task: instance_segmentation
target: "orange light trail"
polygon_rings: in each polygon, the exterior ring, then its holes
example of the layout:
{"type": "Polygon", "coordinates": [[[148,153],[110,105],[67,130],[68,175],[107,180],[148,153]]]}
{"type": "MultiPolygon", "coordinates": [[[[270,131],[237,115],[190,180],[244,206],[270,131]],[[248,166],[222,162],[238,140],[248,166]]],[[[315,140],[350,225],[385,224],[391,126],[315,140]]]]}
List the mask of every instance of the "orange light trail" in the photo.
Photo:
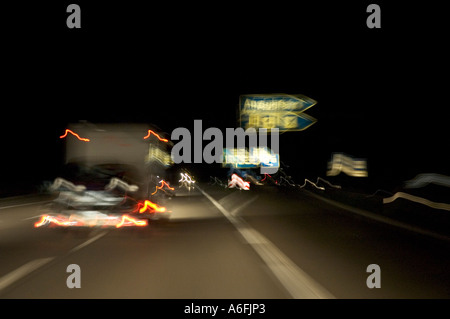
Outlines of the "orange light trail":
{"type": "Polygon", "coordinates": [[[65,134],[61,136],[60,137],[60,138],[64,138],[66,137],[68,133],[70,133],[77,137],[80,140],[85,142],[89,142],[91,140],[87,138],[81,138],[79,135],[68,129],[66,129],[65,134]]]}
{"type": "Polygon", "coordinates": [[[151,134],[155,135],[160,141],[164,142],[168,142],[168,139],[161,138],[158,134],[151,130],[148,130],[148,132],[147,136],[144,137],[144,139],[145,139],[149,138],[151,134]]]}
{"type": "Polygon", "coordinates": [[[137,226],[145,226],[147,225],[147,221],[145,220],[137,220],[128,216],[129,215],[123,215],[121,221],[121,222],[116,225],[116,228],[118,228],[122,227],[125,223],[127,221],[132,223],[137,226]]]}
{"type": "Polygon", "coordinates": [[[144,205],[139,209],[139,213],[143,213],[144,212],[149,208],[150,208],[156,211],[157,212],[164,212],[166,211],[166,207],[159,206],[156,204],[148,200],[145,200],[144,204],[140,203],[137,205],[144,205]]]}
{"type": "Polygon", "coordinates": [[[174,188],[170,187],[170,186],[166,181],[162,180],[159,182],[163,184],[159,187],[157,188],[161,189],[162,189],[162,188],[164,185],[171,190],[174,190],[174,188]]]}
{"type": "Polygon", "coordinates": [[[49,217],[51,216],[43,215],[40,220],[41,221],[39,221],[34,224],[34,228],[35,226],[36,228],[41,226],[47,222],[48,220],[49,222],[49,217]]]}
{"type": "Polygon", "coordinates": [[[173,191],[174,190],[175,190],[174,188],[170,187],[170,185],[166,182],[163,180],[161,180],[160,183],[162,183],[161,186],[156,186],[155,188],[155,192],[154,192],[150,195],[153,195],[157,193],[158,189],[162,189],[164,186],[164,185],[168,188],[173,191]]]}
{"type": "Polygon", "coordinates": [[[43,225],[47,222],[51,222],[54,223],[59,226],[69,226],[73,224],[73,222],[68,220],[66,221],[61,221],[54,217],[47,215],[43,215],[40,220],[34,224],[34,227],[39,227],[43,225]]]}
{"type": "MultiPolygon", "coordinates": [[[[40,227],[46,224],[47,222],[56,224],[58,226],[92,226],[80,221],[67,220],[63,221],[55,217],[48,215],[43,215],[39,221],[34,224],[34,228],[40,227]]],[[[114,225],[117,228],[124,226],[146,226],[148,221],[144,220],[139,220],[132,218],[127,215],[123,215],[120,222],[114,225]]],[[[111,226],[115,223],[109,223],[105,226],[111,226]]]]}

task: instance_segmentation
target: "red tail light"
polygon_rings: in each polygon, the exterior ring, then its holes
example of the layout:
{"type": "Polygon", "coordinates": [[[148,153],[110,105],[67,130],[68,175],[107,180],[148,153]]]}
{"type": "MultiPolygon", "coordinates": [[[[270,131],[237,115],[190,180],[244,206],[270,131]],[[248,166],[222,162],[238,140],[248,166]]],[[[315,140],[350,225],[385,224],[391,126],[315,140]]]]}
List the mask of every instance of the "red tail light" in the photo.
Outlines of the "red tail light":
{"type": "Polygon", "coordinates": [[[89,142],[91,140],[87,138],[81,138],[79,135],[68,129],[66,129],[65,134],[61,136],[60,137],[60,138],[64,138],[66,137],[68,133],[70,133],[75,136],[80,140],[85,142],[89,142]]]}

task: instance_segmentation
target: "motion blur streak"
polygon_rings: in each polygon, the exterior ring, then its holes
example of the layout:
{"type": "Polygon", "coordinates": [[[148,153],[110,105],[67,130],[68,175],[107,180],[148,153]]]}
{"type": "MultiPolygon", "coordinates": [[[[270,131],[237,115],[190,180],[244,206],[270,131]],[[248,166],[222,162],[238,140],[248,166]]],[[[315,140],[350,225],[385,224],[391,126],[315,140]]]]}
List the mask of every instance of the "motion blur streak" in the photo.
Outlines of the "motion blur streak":
{"type": "Polygon", "coordinates": [[[156,136],[160,141],[168,143],[167,142],[169,141],[166,139],[162,138],[156,133],[151,130],[148,130],[148,134],[143,138],[145,139],[149,138],[151,135],[152,134],[156,136]]]}
{"type": "Polygon", "coordinates": [[[48,223],[53,223],[59,226],[72,226],[76,224],[78,222],[67,220],[59,220],[58,218],[47,215],[43,215],[40,220],[41,221],[36,222],[34,225],[35,228],[40,227],[48,223]]]}
{"type": "Polygon", "coordinates": [[[155,192],[154,192],[150,195],[153,195],[157,193],[158,189],[164,191],[163,188],[165,186],[169,189],[173,191],[175,190],[174,188],[170,187],[170,186],[166,181],[162,180],[160,181],[161,185],[162,186],[156,186],[155,188],[155,192]]]}
{"type": "Polygon", "coordinates": [[[325,187],[319,186],[318,185],[321,181],[334,188],[341,189],[341,186],[339,185],[334,185],[332,184],[328,181],[320,177],[318,177],[316,181],[316,183],[314,183],[311,181],[307,179],[306,178],[303,185],[299,185],[300,188],[304,188],[306,186],[307,182],[314,186],[316,188],[321,190],[325,190],[325,187]]]}
{"type": "Polygon", "coordinates": [[[299,186],[301,188],[305,187],[307,183],[307,182],[314,186],[316,188],[321,190],[325,190],[325,188],[320,186],[317,186],[317,183],[314,183],[307,179],[305,179],[305,181],[303,185],[299,186]]]}
{"type": "Polygon", "coordinates": [[[53,183],[49,188],[49,190],[53,191],[57,191],[60,187],[64,187],[70,190],[77,192],[82,192],[86,190],[86,186],[82,185],[76,185],[71,182],[59,177],[55,179],[53,183]]]}
{"type": "Polygon", "coordinates": [[[368,177],[367,166],[367,161],[364,159],[357,159],[342,153],[334,153],[331,160],[328,164],[327,176],[337,176],[342,172],[350,176],[355,177],[368,177]]]}
{"type": "Polygon", "coordinates": [[[230,188],[233,188],[237,186],[242,189],[247,190],[251,189],[250,188],[250,184],[249,183],[244,181],[242,178],[235,174],[234,173],[231,177],[231,179],[228,184],[229,189],[230,188]]]}
{"type": "Polygon", "coordinates": [[[423,187],[429,184],[435,184],[441,186],[450,187],[450,178],[449,176],[433,173],[429,173],[427,174],[419,174],[411,180],[405,182],[405,187],[408,188],[418,188],[423,187]]]}
{"type": "Polygon", "coordinates": [[[116,228],[119,228],[123,226],[128,226],[128,224],[133,224],[137,226],[145,226],[147,225],[147,221],[145,220],[137,220],[126,215],[123,215],[122,218],[121,222],[116,225],[116,228]],[[125,224],[126,220],[129,223],[125,224]]]}
{"type": "Polygon", "coordinates": [[[61,139],[66,137],[68,133],[70,133],[75,136],[80,140],[85,142],[89,142],[91,140],[87,138],[81,138],[79,135],[68,129],[66,129],[65,134],[59,137],[61,138],[61,139]]]}
{"type": "Polygon", "coordinates": [[[161,189],[164,185],[171,190],[174,190],[174,188],[170,187],[170,186],[166,181],[162,180],[159,182],[162,183],[160,187],[157,188],[161,189]]]}
{"type": "Polygon", "coordinates": [[[144,213],[146,210],[150,208],[157,212],[166,212],[166,207],[160,206],[148,200],[145,200],[144,204],[140,203],[138,203],[138,207],[142,205],[142,206],[139,210],[140,213],[144,213]]]}
{"type": "Polygon", "coordinates": [[[185,182],[189,184],[194,183],[196,182],[186,173],[180,173],[181,177],[182,178],[178,181],[181,182],[185,182]]]}
{"type": "Polygon", "coordinates": [[[139,187],[135,185],[130,185],[121,180],[117,178],[113,177],[110,181],[108,185],[105,186],[106,191],[107,190],[111,190],[115,188],[116,187],[122,188],[123,190],[131,192],[135,192],[138,191],[139,187]]]}
{"type": "Polygon", "coordinates": [[[122,215],[122,216],[119,222],[119,217],[107,217],[103,220],[97,219],[93,221],[91,220],[85,220],[79,219],[75,220],[70,217],[68,218],[59,216],[55,217],[48,215],[43,215],[39,221],[34,224],[35,228],[43,226],[52,223],[58,226],[96,226],[114,226],[117,228],[124,226],[147,226],[147,220],[137,220],[126,215],[122,215]]]}
{"type": "Polygon", "coordinates": [[[431,201],[427,199],[409,194],[402,192],[398,192],[393,195],[393,196],[386,198],[382,199],[384,204],[390,203],[394,201],[398,198],[402,198],[415,202],[437,209],[441,209],[445,210],[450,211],[450,204],[444,203],[439,203],[431,201]]]}

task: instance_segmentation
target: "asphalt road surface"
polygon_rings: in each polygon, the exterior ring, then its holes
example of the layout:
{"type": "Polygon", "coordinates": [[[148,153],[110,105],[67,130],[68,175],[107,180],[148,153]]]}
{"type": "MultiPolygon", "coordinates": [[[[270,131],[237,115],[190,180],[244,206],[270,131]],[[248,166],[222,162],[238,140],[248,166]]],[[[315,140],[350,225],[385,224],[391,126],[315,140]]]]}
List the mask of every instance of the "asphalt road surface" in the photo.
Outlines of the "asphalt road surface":
{"type": "Polygon", "coordinates": [[[130,298],[193,299],[214,298],[229,299],[351,298],[364,299],[393,298],[450,298],[450,241],[445,238],[429,236],[368,218],[321,200],[307,191],[298,189],[288,191],[274,187],[264,186],[245,191],[203,184],[193,189],[179,189],[176,196],[166,203],[172,217],[166,222],[152,222],[146,227],[76,229],[54,228],[34,228],[33,224],[38,220],[41,206],[49,199],[44,197],[26,197],[2,201],[0,208],[0,298],[130,298]],[[74,263],[80,267],[80,288],[69,288],[66,281],[71,274],[66,268],[74,263]],[[367,279],[373,273],[367,271],[368,265],[379,265],[379,288],[368,288],[367,279]]]}

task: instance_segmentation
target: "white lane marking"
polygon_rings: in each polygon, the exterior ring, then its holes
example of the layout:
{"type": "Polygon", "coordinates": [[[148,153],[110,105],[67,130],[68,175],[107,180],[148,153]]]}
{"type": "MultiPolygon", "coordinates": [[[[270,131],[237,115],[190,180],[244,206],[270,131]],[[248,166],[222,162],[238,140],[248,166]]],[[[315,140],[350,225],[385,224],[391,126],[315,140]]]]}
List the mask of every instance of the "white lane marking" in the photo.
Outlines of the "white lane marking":
{"type": "Polygon", "coordinates": [[[251,203],[255,201],[259,196],[260,195],[257,195],[255,196],[249,200],[245,202],[236,208],[231,212],[231,215],[235,215],[239,213],[240,211],[246,207],[251,203]]]}
{"type": "Polygon", "coordinates": [[[69,254],[79,250],[84,247],[85,247],[90,244],[99,239],[108,233],[106,232],[108,231],[104,231],[100,233],[84,242],[77,246],[73,248],[69,251],[69,254]]]}
{"type": "Polygon", "coordinates": [[[335,297],[300,268],[264,236],[251,227],[242,219],[233,215],[225,209],[222,205],[196,185],[197,189],[216,206],[219,211],[234,225],[245,240],[257,253],[294,300],[295,299],[334,299],[335,297]]]}
{"type": "Polygon", "coordinates": [[[17,204],[13,205],[5,206],[0,207],[0,210],[3,209],[13,208],[18,207],[31,205],[38,204],[46,202],[49,202],[49,200],[44,200],[46,201],[42,201],[27,203],[17,204]]]}
{"type": "Polygon", "coordinates": [[[25,218],[22,219],[22,221],[33,219],[39,218],[42,217],[42,213],[41,215],[37,215],[25,218]]]}
{"type": "Polygon", "coordinates": [[[252,239],[254,248],[282,284],[289,292],[294,299],[334,299],[335,297],[299,267],[283,253],[278,248],[259,233],[253,230],[252,239]]]}
{"type": "MultiPolygon", "coordinates": [[[[15,282],[48,263],[48,262],[52,261],[55,257],[49,257],[47,258],[42,258],[33,260],[23,265],[0,278],[0,292],[15,282]]],[[[107,230],[100,233],[79,245],[71,249],[67,254],[70,254],[83,248],[97,240],[107,234],[107,230]]]]}
{"type": "Polygon", "coordinates": [[[4,289],[23,277],[41,267],[49,262],[55,258],[53,257],[49,257],[47,258],[42,258],[33,260],[23,265],[7,274],[0,278],[0,293],[4,289]]]}
{"type": "Polygon", "coordinates": [[[253,229],[248,227],[243,226],[238,228],[238,230],[240,233],[249,244],[266,244],[268,243],[265,237],[261,236],[258,232],[253,229]]]}
{"type": "Polygon", "coordinates": [[[231,193],[225,196],[218,200],[218,203],[222,205],[225,205],[227,201],[231,200],[229,199],[235,197],[236,195],[240,195],[239,194],[238,192],[234,192],[232,193],[231,193]]]}

